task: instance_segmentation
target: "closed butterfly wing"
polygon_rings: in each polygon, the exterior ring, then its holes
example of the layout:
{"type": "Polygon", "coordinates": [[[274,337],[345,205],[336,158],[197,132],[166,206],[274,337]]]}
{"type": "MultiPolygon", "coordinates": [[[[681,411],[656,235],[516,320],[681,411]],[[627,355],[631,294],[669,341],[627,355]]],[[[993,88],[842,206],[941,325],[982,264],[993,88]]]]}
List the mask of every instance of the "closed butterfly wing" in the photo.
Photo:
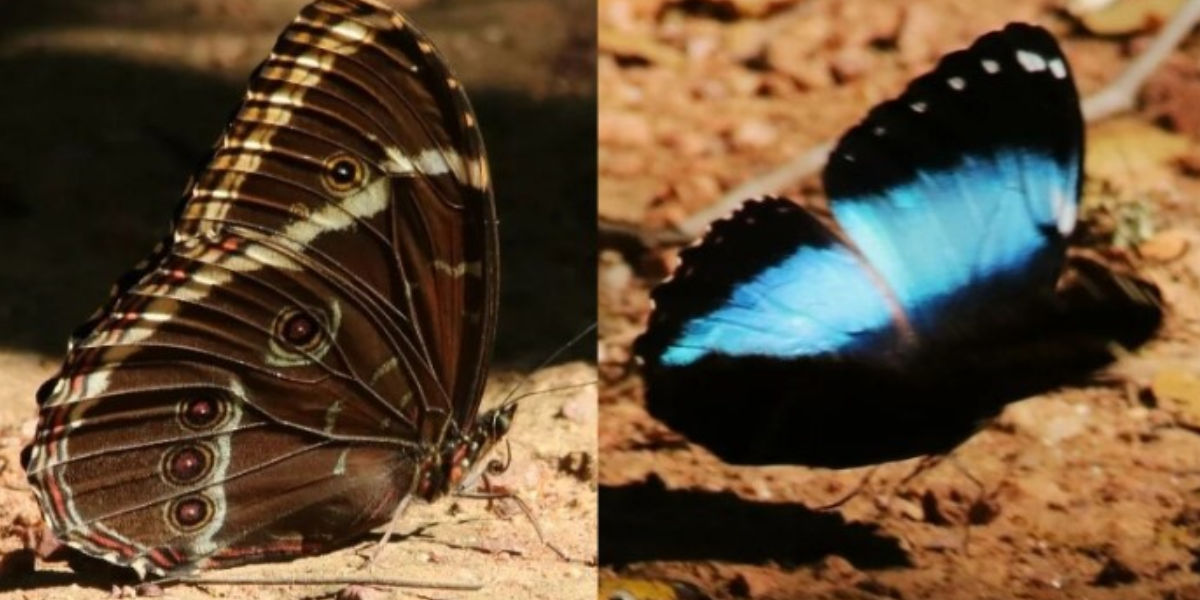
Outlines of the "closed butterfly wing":
{"type": "Polygon", "coordinates": [[[319,552],[388,520],[403,497],[445,493],[437,472],[446,447],[473,435],[494,332],[498,285],[497,225],[482,141],[464,91],[427,39],[399,14],[369,0],[318,0],[301,11],[252,78],[245,98],[205,167],[190,184],[171,233],[150,259],[119,283],[110,302],[76,333],[62,370],[39,391],[39,428],[25,460],[28,474],[54,535],[88,554],[154,574],[178,574],[209,566],[319,552]]]}
{"type": "Polygon", "coordinates": [[[838,142],[823,177],[834,222],[825,221],[783,198],[749,202],[729,219],[715,224],[699,246],[683,252],[677,273],[654,292],[655,310],[637,349],[646,367],[648,409],[662,420],[730,462],[854,466],[947,451],[972,433],[1007,402],[1104,362],[1109,340],[1139,343],[1158,325],[1157,293],[1150,284],[1130,283],[1134,298],[1115,284],[1100,287],[1122,295],[1117,304],[1138,311],[1136,331],[1115,331],[1114,310],[1098,309],[1106,300],[1091,296],[1078,311],[1055,289],[1066,262],[1067,238],[1075,226],[1080,187],[1083,130],[1077,95],[1064,57],[1047,31],[1015,23],[942,60],[934,71],[914,81],[899,98],[881,104],[838,142]]]}

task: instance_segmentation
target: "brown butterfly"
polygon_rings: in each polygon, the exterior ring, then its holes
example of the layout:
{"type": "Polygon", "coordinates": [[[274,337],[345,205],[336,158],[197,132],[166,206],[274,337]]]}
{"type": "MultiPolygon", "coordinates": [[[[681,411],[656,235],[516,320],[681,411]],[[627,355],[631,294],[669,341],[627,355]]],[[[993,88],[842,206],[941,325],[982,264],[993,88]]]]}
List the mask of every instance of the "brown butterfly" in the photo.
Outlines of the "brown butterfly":
{"type": "Polygon", "coordinates": [[[184,575],[202,568],[325,552],[390,520],[410,499],[434,500],[473,481],[487,453],[510,428],[515,404],[478,414],[496,324],[499,270],[497,223],[483,142],[463,88],[428,39],[400,14],[372,0],[316,0],[299,14],[252,77],[244,101],[185,195],[170,233],[149,258],[118,283],[109,302],[74,333],[61,371],[40,388],[37,435],[22,458],[52,535],[75,549],[145,574],[184,575]]]}

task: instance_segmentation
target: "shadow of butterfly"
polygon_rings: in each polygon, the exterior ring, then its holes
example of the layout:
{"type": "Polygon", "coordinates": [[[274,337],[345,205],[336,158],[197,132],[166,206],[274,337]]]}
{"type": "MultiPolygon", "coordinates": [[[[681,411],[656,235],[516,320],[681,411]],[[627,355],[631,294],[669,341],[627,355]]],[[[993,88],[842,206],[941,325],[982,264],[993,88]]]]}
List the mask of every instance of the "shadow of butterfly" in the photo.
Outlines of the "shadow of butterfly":
{"type": "Polygon", "coordinates": [[[948,451],[967,438],[1010,401],[1080,379],[1112,359],[1112,343],[1133,347],[1152,336],[1161,319],[1160,296],[1154,285],[1067,254],[1068,239],[1075,227],[1080,195],[1084,132],[1079,100],[1066,59],[1050,34],[1037,26],[1012,24],[943,59],[933,71],[913,81],[899,98],[879,104],[838,142],[823,175],[833,223],[785,199],[769,198],[748,202],[729,218],[715,223],[699,245],[683,252],[675,276],[653,291],[654,311],[635,348],[643,363],[649,412],[730,463],[852,467],[948,451]]]}
{"type": "Polygon", "coordinates": [[[178,576],[206,568],[325,552],[388,522],[411,500],[430,501],[473,485],[488,463],[484,458],[511,426],[515,404],[479,414],[496,322],[498,291],[497,222],[482,137],[464,91],[430,41],[401,15],[372,0],[317,0],[300,11],[251,78],[243,102],[178,207],[172,230],[153,255],[120,281],[107,304],[74,333],[61,371],[40,388],[37,435],[23,455],[24,466],[52,536],[83,553],[147,574],[178,576]]]}

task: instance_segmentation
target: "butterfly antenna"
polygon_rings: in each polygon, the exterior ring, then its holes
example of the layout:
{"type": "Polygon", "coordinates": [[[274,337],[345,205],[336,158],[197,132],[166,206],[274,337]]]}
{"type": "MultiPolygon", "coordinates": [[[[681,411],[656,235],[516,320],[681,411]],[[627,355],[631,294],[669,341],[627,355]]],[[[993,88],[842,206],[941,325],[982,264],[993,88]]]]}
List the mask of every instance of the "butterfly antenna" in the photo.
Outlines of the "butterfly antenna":
{"type": "Polygon", "coordinates": [[[529,397],[546,394],[549,394],[592,386],[597,384],[599,380],[589,380],[584,382],[568,384],[561,386],[554,387],[530,391],[514,397],[510,397],[505,403],[505,405],[514,404],[529,397]]]}
{"type": "Polygon", "coordinates": [[[597,330],[597,323],[593,322],[574,336],[566,343],[552,353],[535,368],[523,377],[505,394],[502,406],[507,406],[515,403],[522,399],[535,394],[566,390],[594,384],[594,381],[581,384],[576,384],[534,392],[517,397],[514,395],[531,379],[533,374],[557,360],[563,353],[574,346],[591,333],[597,330]]]}

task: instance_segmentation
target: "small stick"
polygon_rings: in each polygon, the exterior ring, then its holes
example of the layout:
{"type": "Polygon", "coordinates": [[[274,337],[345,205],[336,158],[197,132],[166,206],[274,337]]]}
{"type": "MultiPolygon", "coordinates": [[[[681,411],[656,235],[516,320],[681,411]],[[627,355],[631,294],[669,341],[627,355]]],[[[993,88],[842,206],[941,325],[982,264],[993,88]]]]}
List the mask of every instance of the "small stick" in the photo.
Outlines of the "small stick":
{"type": "MultiPolygon", "coordinates": [[[[389,521],[383,535],[377,543],[376,548],[367,561],[364,566],[371,567],[377,563],[392,536],[399,521],[402,516],[411,502],[412,494],[407,494],[401,501],[393,513],[392,517],[389,521]]],[[[412,485],[416,486],[416,480],[412,485]]]]}
{"type": "Polygon", "coordinates": [[[465,591],[477,591],[484,587],[483,583],[434,582],[382,577],[340,577],[336,576],[324,577],[309,576],[275,580],[265,580],[261,578],[228,576],[207,576],[173,578],[173,581],[196,585],[363,585],[465,591]]]}
{"type": "Polygon", "coordinates": [[[1133,108],[1137,92],[1157,67],[1195,26],[1200,19],[1200,0],[1188,0],[1177,12],[1146,49],[1126,69],[1114,82],[1099,92],[1081,101],[1083,115],[1087,122],[1093,122],[1133,108]]]}

